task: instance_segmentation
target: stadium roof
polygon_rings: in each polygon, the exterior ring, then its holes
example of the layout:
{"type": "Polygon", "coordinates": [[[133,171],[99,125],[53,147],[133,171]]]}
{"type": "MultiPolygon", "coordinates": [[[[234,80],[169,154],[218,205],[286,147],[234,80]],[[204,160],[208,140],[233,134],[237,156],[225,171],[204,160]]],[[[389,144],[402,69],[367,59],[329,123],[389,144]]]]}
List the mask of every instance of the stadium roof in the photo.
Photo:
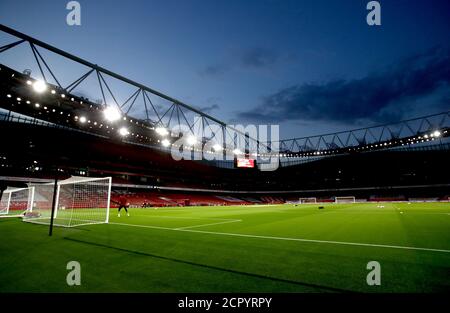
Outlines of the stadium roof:
{"type": "MultiPolygon", "coordinates": [[[[132,143],[149,145],[163,149],[167,148],[182,136],[181,132],[174,133],[167,131],[175,124],[186,123],[189,128],[185,132],[194,134],[194,129],[201,124],[210,130],[209,134],[205,134],[203,127],[195,140],[204,143],[218,135],[212,127],[212,123],[218,124],[225,140],[224,151],[233,155],[236,136],[240,136],[245,145],[245,152],[260,157],[275,156],[279,158],[318,157],[355,152],[361,152],[384,149],[400,146],[440,141],[449,135],[448,130],[450,126],[450,111],[394,123],[320,135],[282,140],[274,143],[279,145],[279,151],[274,150],[239,130],[230,127],[223,122],[180,101],[111,71],[5,26],[0,24],[0,30],[21,39],[0,47],[0,54],[25,42],[29,43],[43,80],[41,88],[49,88],[48,92],[33,92],[40,80],[31,77],[29,72],[21,73],[2,65],[2,94],[8,98],[1,103],[3,108],[47,121],[109,137],[124,137],[132,143]],[[88,67],[89,71],[64,88],[61,84],[56,74],[49,66],[37,47],[45,49],[88,67]],[[97,103],[75,94],[75,89],[93,73],[96,74],[102,102],[97,103]],[[137,88],[126,101],[120,104],[106,77],[114,78],[137,88]],[[128,114],[133,106],[137,104],[139,99],[145,108],[146,119],[136,119],[128,114]],[[115,123],[105,122],[105,110],[113,106],[120,110],[119,120],[115,123]],[[159,112],[151,97],[157,97],[167,101],[167,108],[159,112]],[[198,114],[201,118],[189,123],[189,114],[198,114]],[[112,106],[107,99],[108,94],[113,102],[112,106]],[[171,135],[162,134],[161,129],[171,135]]],[[[193,151],[202,152],[201,147],[193,151]]]]}

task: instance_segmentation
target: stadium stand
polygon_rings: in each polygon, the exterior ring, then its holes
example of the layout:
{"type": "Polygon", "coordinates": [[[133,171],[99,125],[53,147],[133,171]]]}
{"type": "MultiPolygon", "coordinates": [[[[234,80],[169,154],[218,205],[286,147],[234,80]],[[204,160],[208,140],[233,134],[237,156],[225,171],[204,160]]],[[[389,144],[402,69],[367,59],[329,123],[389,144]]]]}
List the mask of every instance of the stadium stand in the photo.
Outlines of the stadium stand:
{"type": "Polygon", "coordinates": [[[393,136],[378,144],[366,144],[366,138],[356,143],[360,146],[338,147],[334,145],[324,147],[325,151],[314,151],[313,147],[303,146],[304,151],[282,151],[278,170],[270,172],[235,168],[201,160],[195,161],[176,161],[161,147],[159,136],[148,130],[155,127],[147,121],[135,120],[130,128],[131,136],[125,140],[117,134],[112,135],[106,126],[91,121],[104,119],[101,105],[65,91],[53,85],[55,93],[63,93],[56,102],[48,98],[38,96],[30,90],[30,73],[22,73],[0,64],[0,93],[4,99],[0,103],[0,133],[15,136],[3,136],[0,148],[0,182],[24,187],[25,182],[52,179],[56,176],[63,179],[74,175],[100,177],[113,176],[114,193],[124,192],[129,196],[131,205],[141,206],[145,203],[152,206],[255,204],[273,204],[313,197],[319,202],[332,202],[335,197],[351,195],[362,201],[421,201],[425,199],[448,199],[450,170],[447,163],[450,158],[449,127],[443,124],[448,116],[448,112],[438,114],[441,128],[422,129],[422,124],[432,125],[425,116],[415,131],[400,139],[393,136]],[[83,124],[78,121],[83,114],[89,117],[83,124]]]}

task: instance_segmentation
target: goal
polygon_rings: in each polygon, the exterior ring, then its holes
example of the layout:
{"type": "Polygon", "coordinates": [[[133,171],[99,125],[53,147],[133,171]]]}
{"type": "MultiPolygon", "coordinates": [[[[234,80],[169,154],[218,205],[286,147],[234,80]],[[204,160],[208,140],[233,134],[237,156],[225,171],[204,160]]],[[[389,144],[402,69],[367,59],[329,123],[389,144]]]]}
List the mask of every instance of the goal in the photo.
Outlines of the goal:
{"type": "Polygon", "coordinates": [[[353,196],[346,196],[344,197],[335,197],[335,203],[355,203],[356,201],[355,197],[353,196]]]}
{"type": "Polygon", "coordinates": [[[32,201],[33,197],[34,189],[30,187],[26,188],[14,188],[8,187],[3,193],[0,200],[0,216],[19,216],[32,209],[32,201]]]}
{"type": "MultiPolygon", "coordinates": [[[[74,177],[58,182],[56,187],[55,206],[53,225],[65,227],[72,227],[93,224],[109,223],[109,214],[111,190],[111,177],[103,178],[74,177]]],[[[32,212],[24,216],[24,221],[41,224],[50,224],[55,185],[53,182],[46,184],[39,184],[33,185],[34,189],[34,200],[32,212]]]]}
{"type": "Polygon", "coordinates": [[[299,198],[299,203],[301,204],[316,203],[317,203],[317,201],[316,197],[311,197],[307,198],[299,198]]]}

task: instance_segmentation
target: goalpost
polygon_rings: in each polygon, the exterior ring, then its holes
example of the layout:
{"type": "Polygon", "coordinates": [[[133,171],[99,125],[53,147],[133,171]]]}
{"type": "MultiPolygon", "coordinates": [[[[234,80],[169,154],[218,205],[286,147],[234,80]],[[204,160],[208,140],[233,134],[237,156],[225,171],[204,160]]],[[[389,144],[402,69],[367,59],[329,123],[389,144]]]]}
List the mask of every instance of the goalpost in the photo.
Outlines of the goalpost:
{"type": "Polygon", "coordinates": [[[34,189],[32,187],[24,188],[14,188],[8,187],[3,193],[0,202],[0,216],[4,217],[19,216],[23,215],[24,213],[32,210],[32,206],[34,193],[34,189]]]}
{"type": "Polygon", "coordinates": [[[353,196],[346,196],[344,197],[335,197],[335,203],[355,203],[356,201],[355,197],[353,196]]]}
{"type": "MultiPolygon", "coordinates": [[[[53,226],[72,227],[84,225],[108,223],[109,219],[109,214],[111,194],[111,177],[104,178],[100,178],[74,177],[58,182],[56,187],[55,207],[53,219],[53,226]]],[[[34,203],[32,212],[24,216],[24,221],[28,222],[50,225],[54,190],[55,186],[54,182],[46,184],[39,184],[33,185],[34,189],[34,203]]]]}
{"type": "Polygon", "coordinates": [[[317,203],[317,201],[316,197],[310,197],[306,198],[299,198],[299,203],[302,204],[306,204],[310,203],[313,204],[317,203]]]}

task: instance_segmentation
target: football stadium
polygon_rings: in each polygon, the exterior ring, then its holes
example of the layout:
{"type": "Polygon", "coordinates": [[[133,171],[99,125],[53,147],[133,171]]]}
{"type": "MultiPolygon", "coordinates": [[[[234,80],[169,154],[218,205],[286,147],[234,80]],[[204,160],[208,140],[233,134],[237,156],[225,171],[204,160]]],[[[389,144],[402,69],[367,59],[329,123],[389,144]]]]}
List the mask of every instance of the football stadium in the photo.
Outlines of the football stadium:
{"type": "MultiPolygon", "coordinates": [[[[284,293],[433,293],[450,292],[450,108],[448,98],[439,111],[424,107],[414,115],[384,115],[375,122],[361,118],[359,124],[337,130],[329,129],[309,135],[283,136],[283,122],[277,128],[269,121],[266,128],[234,125],[222,120],[220,116],[159,91],[135,79],[127,57],[122,57],[122,65],[104,64],[102,59],[83,58],[65,49],[1,23],[0,28],[0,238],[0,293],[7,293],[284,293]],[[129,68],[120,73],[110,68],[129,68]]],[[[441,73],[440,92],[448,91],[450,76],[450,58],[448,53],[427,77],[437,77],[441,73]]],[[[423,88],[426,72],[420,68],[419,80],[405,78],[391,83],[404,86],[405,91],[423,88]]],[[[83,55],[95,55],[89,46],[82,46],[83,55]]],[[[377,94],[374,98],[380,102],[385,95],[377,94]]]]}

